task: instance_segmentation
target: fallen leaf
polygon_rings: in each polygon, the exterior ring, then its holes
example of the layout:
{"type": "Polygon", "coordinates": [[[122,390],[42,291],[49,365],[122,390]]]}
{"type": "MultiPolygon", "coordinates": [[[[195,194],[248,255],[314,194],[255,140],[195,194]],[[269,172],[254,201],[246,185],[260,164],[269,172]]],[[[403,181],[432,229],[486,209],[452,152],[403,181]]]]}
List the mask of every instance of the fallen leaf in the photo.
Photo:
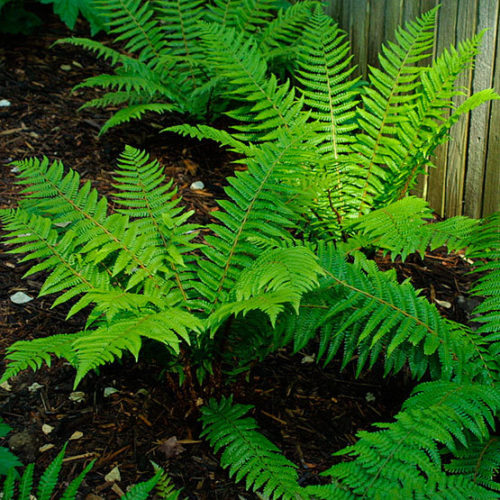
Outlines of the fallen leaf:
{"type": "Polygon", "coordinates": [[[435,302],[442,307],[448,309],[452,307],[452,304],[450,302],[442,300],[435,299],[435,302]]]}
{"type": "Polygon", "coordinates": [[[51,443],[47,443],[39,448],[39,452],[42,453],[43,453],[53,448],[54,448],[55,445],[51,443]]]}
{"type": "Polygon", "coordinates": [[[54,429],[54,427],[50,425],[46,424],[43,424],[42,427],[42,432],[46,435],[50,434],[54,429]]]}
{"type": "Polygon", "coordinates": [[[309,364],[314,362],[315,360],[314,355],[304,355],[301,361],[302,364],[309,364]]]}
{"type": "Polygon", "coordinates": [[[104,477],[105,481],[110,482],[121,481],[121,475],[118,467],[116,466],[104,477]]]}
{"type": "Polygon", "coordinates": [[[77,440],[83,437],[83,433],[80,431],[75,431],[69,438],[69,440],[77,440]]]}
{"type": "Polygon", "coordinates": [[[170,458],[176,456],[180,454],[184,451],[184,447],[179,443],[176,436],[172,436],[162,442],[158,448],[160,451],[164,453],[166,458],[170,458]]]}
{"type": "Polygon", "coordinates": [[[36,382],[35,382],[29,386],[28,389],[29,392],[35,392],[44,387],[40,384],[36,382]]]}
{"type": "Polygon", "coordinates": [[[115,393],[119,392],[116,388],[112,387],[105,387],[103,393],[104,397],[106,398],[110,396],[115,393]]]}
{"type": "Polygon", "coordinates": [[[5,381],[0,384],[0,388],[1,388],[6,391],[9,392],[12,390],[12,386],[10,385],[8,381],[5,381]]]}
{"type": "Polygon", "coordinates": [[[82,402],[86,399],[86,395],[84,392],[78,391],[74,391],[76,392],[71,392],[69,396],[68,395],[68,399],[74,402],[82,402]]]}

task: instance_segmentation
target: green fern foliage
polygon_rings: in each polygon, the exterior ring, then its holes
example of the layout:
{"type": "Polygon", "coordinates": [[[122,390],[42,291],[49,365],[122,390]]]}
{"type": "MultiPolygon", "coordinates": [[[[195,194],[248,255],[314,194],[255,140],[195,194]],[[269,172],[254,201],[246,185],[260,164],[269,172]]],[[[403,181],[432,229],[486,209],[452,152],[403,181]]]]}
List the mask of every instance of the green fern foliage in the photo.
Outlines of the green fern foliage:
{"type": "Polygon", "coordinates": [[[229,469],[229,475],[237,481],[245,479],[246,489],[261,492],[266,498],[279,499],[287,499],[308,498],[304,496],[300,496],[302,489],[298,484],[298,477],[295,465],[284,457],[276,446],[256,430],[257,425],[254,419],[245,416],[252,407],[247,405],[233,404],[232,398],[222,398],[220,402],[212,400],[202,408],[201,420],[203,427],[202,435],[206,437],[216,453],[223,449],[220,460],[222,467],[229,469]]]}
{"type": "Polygon", "coordinates": [[[356,232],[356,236],[366,242],[363,246],[374,246],[390,253],[393,260],[400,254],[403,261],[411,253],[419,252],[422,257],[427,249],[433,250],[442,246],[447,246],[448,250],[455,251],[467,247],[478,225],[478,221],[465,217],[457,216],[438,223],[429,223],[433,218],[433,214],[427,203],[420,198],[410,196],[373,211],[354,220],[348,227],[356,232]]]}
{"type": "Polygon", "coordinates": [[[460,446],[466,446],[476,439],[486,443],[490,438],[490,430],[494,424],[494,415],[498,410],[500,402],[498,390],[488,386],[437,381],[419,385],[405,403],[401,412],[397,414],[393,423],[376,425],[380,430],[373,432],[359,431],[359,441],[335,454],[354,457],[353,461],[336,464],[323,474],[332,478],[333,485],[307,487],[308,491],[318,498],[330,499],[337,498],[336,491],[339,490],[338,498],[380,498],[384,497],[393,498],[496,498],[497,493],[476,483],[466,474],[447,476],[444,469],[442,449],[455,454],[460,446]]]}

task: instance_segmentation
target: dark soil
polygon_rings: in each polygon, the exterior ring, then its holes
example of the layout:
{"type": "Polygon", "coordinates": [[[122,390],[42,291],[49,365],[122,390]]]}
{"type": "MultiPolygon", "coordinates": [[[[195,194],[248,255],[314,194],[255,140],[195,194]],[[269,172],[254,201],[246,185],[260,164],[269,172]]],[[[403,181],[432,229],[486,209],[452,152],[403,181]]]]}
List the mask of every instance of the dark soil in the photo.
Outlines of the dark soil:
{"type": "MultiPolygon", "coordinates": [[[[254,498],[229,478],[206,443],[199,440],[199,414],[191,398],[170,383],[159,365],[147,360],[136,364],[126,360],[88,376],[78,389],[84,396],[80,402],[70,400],[74,371],[62,361],[33,373],[25,371],[0,390],[0,415],[13,429],[11,436],[24,432],[17,453],[24,462],[35,461],[39,468],[46,467],[69,438],[69,442],[61,478],[66,482],[74,478],[93,457],[98,460],[80,490],[90,498],[117,498],[129,485],[152,476],[151,460],[162,466],[190,499],[221,499],[254,498]],[[117,465],[122,479],[114,484],[103,478],[117,465]],[[44,424],[54,428],[48,435],[41,430],[44,424]],[[117,390],[112,395],[104,396],[109,386],[117,390]]],[[[186,204],[195,211],[198,223],[207,224],[227,178],[232,172],[231,158],[212,144],[195,142],[159,132],[168,123],[159,116],[117,128],[98,138],[99,129],[109,115],[100,111],[77,111],[84,102],[94,96],[94,91],[71,92],[72,87],[85,78],[106,70],[106,66],[79,49],[61,45],[51,48],[53,41],[71,34],[58,20],[49,16],[46,24],[35,35],[4,37],[0,43],[0,99],[8,99],[12,106],[0,108],[0,208],[14,207],[19,194],[9,162],[36,155],[59,159],[92,181],[102,194],[109,192],[113,166],[125,143],[145,149],[165,166],[166,175],[173,177],[186,204]],[[200,180],[206,185],[203,191],[189,190],[192,182],[200,180]]],[[[303,484],[319,482],[318,475],[335,461],[331,453],[355,442],[356,431],[369,428],[373,422],[390,420],[413,387],[403,376],[383,379],[378,368],[355,379],[351,365],[341,373],[337,362],[323,369],[308,361],[309,350],[293,355],[286,351],[277,352],[231,385],[211,388],[220,395],[233,393],[237,402],[255,405],[252,413],[265,433],[299,468],[303,484]]],[[[15,341],[80,330],[86,318],[82,314],[65,321],[66,308],[51,309],[51,297],[38,298],[22,306],[11,303],[10,296],[19,290],[35,298],[43,282],[43,276],[21,277],[30,268],[0,246],[0,356],[15,341]]],[[[382,268],[396,267],[400,279],[410,277],[429,299],[435,302],[449,318],[466,321],[470,265],[459,256],[437,250],[423,260],[412,255],[406,263],[393,264],[381,256],[377,259],[382,268]]],[[[78,36],[86,36],[84,24],[77,26],[78,36]]]]}

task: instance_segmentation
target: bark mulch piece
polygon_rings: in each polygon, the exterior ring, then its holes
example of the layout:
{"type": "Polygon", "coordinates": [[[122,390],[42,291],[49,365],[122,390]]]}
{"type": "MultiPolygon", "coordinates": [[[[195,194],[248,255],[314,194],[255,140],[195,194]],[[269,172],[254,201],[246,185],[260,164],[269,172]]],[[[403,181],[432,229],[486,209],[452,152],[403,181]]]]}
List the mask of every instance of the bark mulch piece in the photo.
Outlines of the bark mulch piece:
{"type": "MultiPolygon", "coordinates": [[[[256,498],[230,480],[205,442],[199,441],[199,414],[191,396],[169,383],[160,365],[148,359],[135,364],[128,359],[86,377],[75,396],[72,385],[74,370],[60,360],[34,374],[26,371],[14,379],[11,390],[0,389],[0,415],[15,429],[7,439],[17,436],[18,454],[25,462],[34,460],[40,469],[47,466],[66,441],[70,439],[62,474],[63,481],[72,480],[90,459],[98,460],[81,489],[84,495],[94,494],[103,498],[117,498],[128,485],[152,476],[151,460],[164,467],[189,499],[221,499],[256,498]],[[115,467],[119,468],[122,480],[114,484],[103,479],[115,467]]],[[[103,111],[77,111],[82,104],[97,94],[91,90],[70,93],[72,88],[84,78],[105,71],[107,67],[77,48],[59,45],[51,48],[53,41],[72,34],[57,20],[51,17],[36,35],[9,37],[0,41],[0,98],[8,99],[12,106],[0,109],[0,208],[14,207],[19,194],[9,162],[37,155],[60,160],[80,173],[83,178],[91,180],[102,194],[110,193],[113,167],[125,144],[143,148],[163,163],[167,175],[173,177],[189,209],[195,210],[194,222],[207,223],[216,207],[215,199],[221,196],[226,177],[232,173],[231,157],[209,143],[200,143],[157,132],[167,124],[162,117],[152,116],[150,122],[135,122],[113,130],[98,138],[99,128],[110,115],[103,111]],[[190,190],[191,182],[201,180],[206,185],[203,191],[190,190]]],[[[200,405],[209,393],[234,394],[237,402],[255,405],[254,416],[267,436],[298,465],[302,484],[319,482],[318,474],[335,462],[331,453],[355,442],[356,431],[370,428],[371,423],[391,419],[413,386],[403,375],[384,379],[378,368],[355,379],[351,365],[341,373],[337,362],[323,369],[309,362],[312,349],[294,355],[281,350],[254,368],[250,374],[222,387],[209,386],[199,393],[200,405]]],[[[30,267],[0,247],[0,355],[16,340],[26,340],[57,333],[74,332],[84,327],[84,313],[65,321],[66,307],[50,309],[51,297],[38,298],[24,305],[13,304],[8,297],[19,290],[35,298],[43,281],[42,276],[21,277],[30,267]]],[[[421,259],[413,255],[404,263],[391,263],[381,255],[376,258],[383,269],[395,267],[400,279],[410,278],[450,319],[467,320],[471,305],[468,298],[470,264],[461,257],[438,250],[421,259]]],[[[76,36],[86,36],[84,24],[80,24],[76,36]]]]}

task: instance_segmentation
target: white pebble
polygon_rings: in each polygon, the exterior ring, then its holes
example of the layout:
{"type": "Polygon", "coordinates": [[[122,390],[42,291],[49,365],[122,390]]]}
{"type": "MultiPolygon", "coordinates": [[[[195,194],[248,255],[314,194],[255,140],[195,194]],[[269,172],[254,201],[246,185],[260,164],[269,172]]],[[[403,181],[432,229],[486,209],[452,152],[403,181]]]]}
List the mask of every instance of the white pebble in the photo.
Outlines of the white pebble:
{"type": "Polygon", "coordinates": [[[0,107],[9,107],[11,104],[11,102],[6,99],[0,99],[0,107]]]}
{"type": "Polygon", "coordinates": [[[200,190],[204,189],[205,186],[203,182],[201,181],[196,181],[192,183],[190,187],[191,190],[200,190]]]}
{"type": "Polygon", "coordinates": [[[33,300],[33,298],[22,292],[17,292],[11,296],[10,295],[10,299],[13,303],[18,304],[24,304],[29,302],[33,300]]]}

